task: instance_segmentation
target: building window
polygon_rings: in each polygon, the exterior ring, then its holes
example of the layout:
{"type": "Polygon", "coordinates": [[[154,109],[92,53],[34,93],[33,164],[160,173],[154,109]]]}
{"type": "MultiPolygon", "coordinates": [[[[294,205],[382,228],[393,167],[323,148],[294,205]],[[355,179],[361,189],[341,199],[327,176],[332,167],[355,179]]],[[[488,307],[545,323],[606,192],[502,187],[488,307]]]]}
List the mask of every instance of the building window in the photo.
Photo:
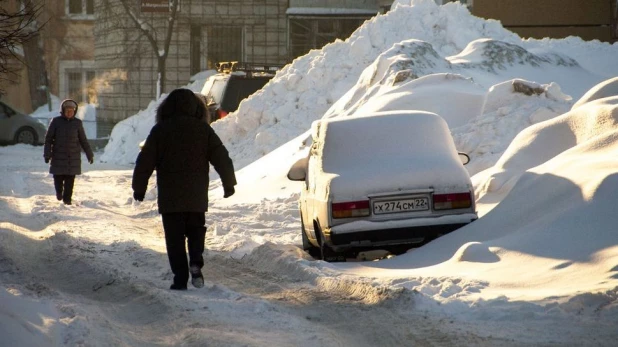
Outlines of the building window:
{"type": "Polygon", "coordinates": [[[94,15],[94,0],[67,0],[67,13],[70,15],[94,15]]]}
{"type": "Polygon", "coordinates": [[[95,104],[97,103],[97,96],[96,75],[93,61],[61,61],[59,64],[60,70],[59,83],[60,81],[59,91],[61,99],[70,98],[80,102],[95,104]]]}
{"type": "Polygon", "coordinates": [[[202,41],[201,32],[201,27],[198,25],[192,25],[190,31],[190,72],[192,75],[202,71],[202,62],[201,39],[202,41]]]}
{"type": "Polygon", "coordinates": [[[95,71],[66,71],[66,97],[80,102],[92,103],[96,102],[96,91],[94,87],[95,75],[95,71]]]}
{"type": "Polygon", "coordinates": [[[241,27],[224,27],[218,26],[216,27],[207,27],[207,69],[216,69],[216,63],[223,61],[244,61],[243,48],[243,31],[241,27]]]}
{"type": "Polygon", "coordinates": [[[85,72],[86,76],[86,97],[85,101],[88,103],[93,104],[97,103],[96,77],[96,75],[94,71],[87,71],[85,72]]]}
{"type": "Polygon", "coordinates": [[[312,49],[318,49],[329,43],[333,42],[337,39],[346,39],[369,18],[335,18],[329,17],[325,18],[307,17],[291,17],[289,22],[290,24],[290,47],[292,58],[304,55],[312,49]]]}
{"type": "Polygon", "coordinates": [[[67,72],[67,97],[73,99],[77,101],[81,101],[82,79],[82,72],[67,72]]]}

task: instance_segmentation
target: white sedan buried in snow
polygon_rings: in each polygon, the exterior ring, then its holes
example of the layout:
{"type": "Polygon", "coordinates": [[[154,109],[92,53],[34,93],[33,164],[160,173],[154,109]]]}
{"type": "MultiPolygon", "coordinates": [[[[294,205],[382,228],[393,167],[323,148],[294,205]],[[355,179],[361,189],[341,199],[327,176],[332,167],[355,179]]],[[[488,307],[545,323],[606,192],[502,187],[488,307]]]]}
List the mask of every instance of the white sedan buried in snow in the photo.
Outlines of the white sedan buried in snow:
{"type": "Polygon", "coordinates": [[[467,155],[457,152],[447,124],[441,117],[433,113],[418,111],[392,111],[371,114],[364,116],[326,119],[314,122],[312,126],[312,145],[308,156],[296,162],[288,173],[288,179],[296,181],[304,181],[299,201],[302,229],[303,248],[328,261],[343,260],[346,255],[371,249],[384,249],[397,253],[426,243],[476,220],[475,201],[470,177],[464,166],[470,159],[467,155]]]}

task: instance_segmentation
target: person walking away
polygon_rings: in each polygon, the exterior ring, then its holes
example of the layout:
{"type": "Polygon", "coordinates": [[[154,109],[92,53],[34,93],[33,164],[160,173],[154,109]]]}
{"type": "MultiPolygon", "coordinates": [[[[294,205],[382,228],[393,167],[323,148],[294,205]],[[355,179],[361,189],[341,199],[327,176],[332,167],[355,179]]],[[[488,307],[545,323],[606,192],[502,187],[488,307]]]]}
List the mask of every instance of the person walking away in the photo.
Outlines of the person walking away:
{"type": "Polygon", "coordinates": [[[181,88],[173,90],[157,107],[155,123],[149,134],[141,151],[137,157],[132,180],[133,197],[137,201],[143,201],[147,188],[149,179],[156,168],[158,210],[161,215],[170,267],[174,276],[170,290],[186,290],[190,273],[192,285],[197,288],[205,286],[201,270],[204,265],[203,255],[205,239],[205,214],[208,208],[209,164],[213,166],[221,179],[224,190],[224,199],[234,194],[236,182],[233,163],[226,148],[206,120],[206,106],[193,91],[181,88]],[[188,262],[185,241],[188,246],[189,260],[188,262]]]}
{"type": "Polygon", "coordinates": [[[59,201],[61,200],[67,205],[71,205],[75,176],[81,174],[81,149],[85,152],[89,163],[92,164],[94,160],[93,152],[88,142],[81,120],[75,117],[78,109],[78,105],[74,100],[66,99],[61,103],[60,116],[54,117],[50,123],[45,137],[44,154],[45,163],[51,163],[49,172],[53,175],[56,196],[59,201]]]}

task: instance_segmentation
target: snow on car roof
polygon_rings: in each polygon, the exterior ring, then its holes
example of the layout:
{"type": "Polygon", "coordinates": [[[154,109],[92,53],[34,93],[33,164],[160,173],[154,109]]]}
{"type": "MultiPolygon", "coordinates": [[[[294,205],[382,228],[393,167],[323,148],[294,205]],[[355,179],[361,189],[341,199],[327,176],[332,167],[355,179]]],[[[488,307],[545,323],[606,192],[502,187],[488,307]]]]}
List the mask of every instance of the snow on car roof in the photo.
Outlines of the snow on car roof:
{"type": "Polygon", "coordinates": [[[386,189],[395,189],[406,190],[418,188],[455,189],[467,191],[470,180],[469,175],[459,160],[455,146],[446,122],[437,114],[420,111],[392,111],[368,114],[356,117],[343,117],[323,120],[319,126],[317,143],[323,166],[324,179],[337,181],[336,186],[331,183],[331,191],[340,195],[351,196],[359,192],[359,187],[367,194],[382,192],[386,189]]]}
{"type": "Polygon", "coordinates": [[[347,163],[362,159],[369,155],[383,157],[399,157],[424,156],[429,152],[437,154],[451,156],[455,150],[448,127],[443,119],[434,113],[424,112],[396,111],[390,112],[373,113],[351,118],[337,118],[323,123],[320,127],[320,138],[324,139],[325,145],[329,152],[324,154],[329,158],[328,163],[347,163]]]}

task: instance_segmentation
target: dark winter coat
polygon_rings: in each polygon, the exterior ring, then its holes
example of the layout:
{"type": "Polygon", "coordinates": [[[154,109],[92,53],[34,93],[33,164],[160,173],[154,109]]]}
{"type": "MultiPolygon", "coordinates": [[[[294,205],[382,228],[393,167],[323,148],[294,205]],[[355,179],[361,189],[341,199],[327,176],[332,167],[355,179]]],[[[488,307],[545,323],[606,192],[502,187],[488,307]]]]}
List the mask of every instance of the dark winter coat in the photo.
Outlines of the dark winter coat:
{"type": "MultiPolygon", "coordinates": [[[[82,121],[74,116],[70,119],[65,117],[62,108],[64,104],[71,101],[77,105],[73,100],[65,100],[61,105],[61,115],[52,119],[49,126],[45,137],[44,154],[44,159],[51,159],[50,173],[56,175],[77,175],[81,174],[81,150],[83,149],[89,161],[93,160],[94,156],[85,134],[82,121]]],[[[74,112],[77,113],[77,107],[74,112]]]]}
{"type": "Polygon", "coordinates": [[[220,177],[224,187],[234,187],[236,183],[233,164],[224,145],[205,119],[206,112],[205,105],[189,89],[176,89],[170,93],[157,109],[156,122],[147,138],[143,147],[137,158],[133,176],[132,187],[137,196],[145,194],[150,176],[156,168],[157,175],[158,205],[159,213],[184,212],[206,212],[208,208],[209,164],[213,165],[220,177]]]}

